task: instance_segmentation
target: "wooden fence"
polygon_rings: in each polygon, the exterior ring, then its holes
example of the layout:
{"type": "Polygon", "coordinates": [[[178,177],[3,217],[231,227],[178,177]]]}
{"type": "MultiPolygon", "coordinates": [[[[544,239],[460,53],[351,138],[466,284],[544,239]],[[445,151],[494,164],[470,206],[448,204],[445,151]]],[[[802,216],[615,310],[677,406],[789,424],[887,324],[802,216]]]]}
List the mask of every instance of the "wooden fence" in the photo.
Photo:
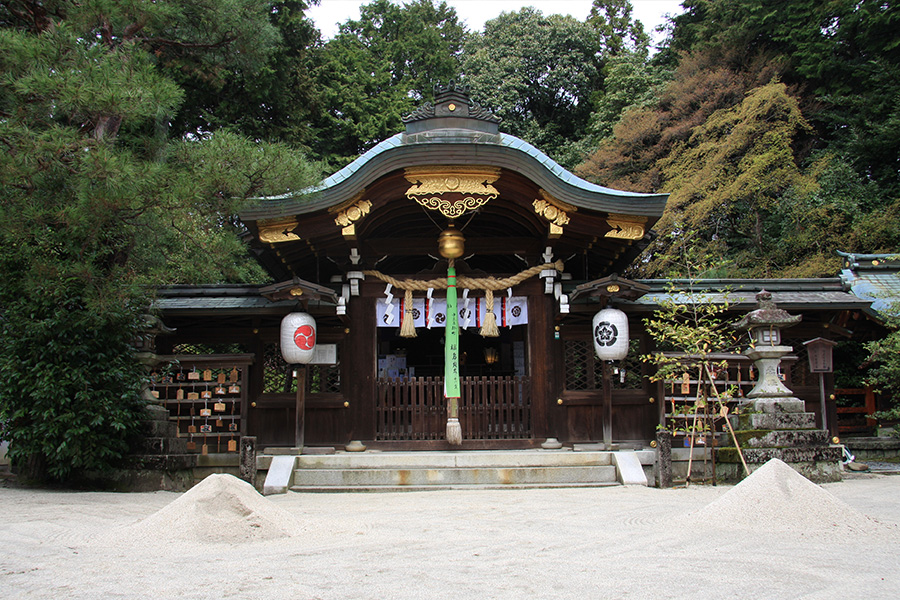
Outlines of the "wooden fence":
{"type": "Polygon", "coordinates": [[[866,388],[838,389],[833,390],[839,400],[851,400],[850,405],[845,404],[837,406],[838,432],[842,434],[858,434],[873,435],[878,421],[869,417],[876,411],[876,402],[874,390],[871,386],[866,388]]]}
{"type": "MultiPolygon", "coordinates": [[[[461,379],[461,393],[459,415],[464,440],[517,439],[532,437],[530,377],[466,377],[461,379]]],[[[383,378],[376,381],[376,440],[438,440],[444,438],[447,418],[447,406],[443,394],[443,379],[434,376],[396,379],[383,378]]]]}

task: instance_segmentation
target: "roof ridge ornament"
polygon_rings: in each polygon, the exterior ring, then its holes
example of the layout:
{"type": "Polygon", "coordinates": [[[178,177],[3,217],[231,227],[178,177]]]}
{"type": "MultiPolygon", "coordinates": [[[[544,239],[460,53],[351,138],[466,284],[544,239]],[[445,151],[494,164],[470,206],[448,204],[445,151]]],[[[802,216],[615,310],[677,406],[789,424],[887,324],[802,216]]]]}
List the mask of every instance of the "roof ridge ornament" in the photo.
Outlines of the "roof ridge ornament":
{"type": "Polygon", "coordinates": [[[434,84],[433,89],[436,101],[441,96],[456,92],[465,96],[469,96],[471,88],[468,84],[457,83],[454,79],[449,79],[447,86],[439,82],[434,84]]]}
{"type": "Polygon", "coordinates": [[[434,86],[434,103],[427,102],[409,114],[400,119],[404,124],[408,124],[429,119],[443,117],[453,117],[468,118],[495,124],[500,122],[501,118],[493,113],[490,109],[482,106],[470,97],[470,85],[460,84],[451,79],[446,86],[438,82],[434,86]]]}

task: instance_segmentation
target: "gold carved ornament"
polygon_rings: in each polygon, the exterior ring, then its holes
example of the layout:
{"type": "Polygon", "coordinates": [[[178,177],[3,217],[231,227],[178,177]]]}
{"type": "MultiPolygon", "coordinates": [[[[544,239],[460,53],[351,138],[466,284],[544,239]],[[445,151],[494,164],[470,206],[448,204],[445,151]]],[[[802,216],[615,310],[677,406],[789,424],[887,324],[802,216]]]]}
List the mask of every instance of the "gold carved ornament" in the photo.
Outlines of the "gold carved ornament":
{"type": "Polygon", "coordinates": [[[575,212],[577,208],[558,200],[542,189],[540,191],[542,198],[534,200],[533,205],[536,214],[540,215],[549,222],[549,238],[553,239],[561,237],[563,233],[563,227],[570,222],[568,212],[575,212]]]}
{"type": "Polygon", "coordinates": [[[294,231],[298,225],[298,221],[293,217],[278,219],[262,220],[257,223],[259,234],[259,240],[265,243],[273,244],[291,241],[296,241],[302,239],[294,231]]]}
{"type": "Polygon", "coordinates": [[[605,233],[604,237],[631,240],[635,240],[642,239],[645,234],[646,217],[616,214],[610,214],[606,220],[611,229],[605,233]]]}
{"type": "Polygon", "coordinates": [[[477,209],[500,194],[492,184],[500,177],[500,169],[492,167],[473,167],[469,166],[449,167],[434,166],[428,167],[406,168],[404,176],[411,185],[405,196],[430,210],[436,210],[449,219],[458,218],[466,212],[477,209]]]}
{"type": "Polygon", "coordinates": [[[346,238],[351,239],[355,239],[356,234],[355,229],[355,223],[364,217],[371,211],[372,204],[369,200],[361,199],[362,193],[355,197],[350,205],[345,207],[337,212],[335,219],[335,224],[342,228],[342,235],[346,238]]]}

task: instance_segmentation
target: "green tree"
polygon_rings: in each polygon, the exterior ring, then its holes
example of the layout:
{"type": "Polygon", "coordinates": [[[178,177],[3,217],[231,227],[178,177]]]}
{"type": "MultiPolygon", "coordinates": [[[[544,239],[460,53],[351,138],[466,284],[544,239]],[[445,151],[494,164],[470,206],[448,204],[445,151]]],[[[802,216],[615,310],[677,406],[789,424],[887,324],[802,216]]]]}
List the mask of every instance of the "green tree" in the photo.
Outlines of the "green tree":
{"type": "Polygon", "coordinates": [[[341,25],[339,33],[316,53],[313,77],[316,83],[317,100],[322,110],[314,119],[313,126],[318,142],[314,147],[315,154],[334,168],[348,163],[370,147],[402,129],[401,117],[410,112],[425,98],[431,95],[434,84],[456,78],[459,73],[459,59],[465,30],[458,20],[455,10],[442,1],[436,4],[431,0],[416,0],[400,6],[386,0],[376,0],[360,8],[360,20],[349,20],[341,25]]]}
{"type": "Polygon", "coordinates": [[[669,71],[654,64],[639,52],[625,51],[609,58],[605,68],[604,88],[596,93],[594,99],[594,108],[588,127],[589,139],[596,142],[611,136],[614,127],[628,110],[651,109],[656,104],[662,87],[671,76],[669,71]]]}
{"type": "Polygon", "coordinates": [[[166,62],[161,65],[165,73],[174,79],[184,91],[185,97],[171,123],[171,129],[178,134],[200,135],[222,129],[234,130],[252,139],[288,143],[309,152],[318,142],[309,123],[318,116],[322,109],[311,72],[314,65],[314,55],[321,43],[319,32],[304,12],[312,5],[318,4],[319,0],[275,0],[256,4],[262,7],[268,6],[269,27],[277,36],[251,65],[234,64],[233,60],[220,61],[207,70],[184,69],[176,62],[166,62]]]}
{"type": "MultiPolygon", "coordinates": [[[[698,289],[698,279],[707,277],[721,268],[721,260],[697,247],[682,244],[677,247],[670,262],[671,275],[682,278],[671,281],[666,295],[652,316],[644,320],[645,327],[655,344],[655,350],[641,357],[642,361],[652,363],[655,368],[651,381],[677,381],[687,374],[694,382],[695,396],[691,401],[677,404],[673,401],[664,428],[674,435],[685,435],[692,449],[699,438],[716,433],[707,420],[699,418],[705,414],[714,415],[714,421],[719,420],[729,432],[745,469],[745,473],[749,474],[731,425],[723,418],[729,411],[728,403],[735,399],[736,390],[717,381],[721,372],[727,372],[728,360],[722,358],[722,354],[739,354],[741,350],[741,336],[732,328],[727,316],[730,301],[727,293],[720,299],[698,289]]],[[[691,476],[690,461],[688,471],[688,483],[691,476]]]]}
{"type": "Polygon", "coordinates": [[[861,178],[848,162],[832,154],[821,154],[816,157],[805,170],[808,176],[803,182],[788,189],[772,214],[764,233],[772,262],[781,277],[809,277],[832,276],[841,269],[840,257],[835,253],[836,249],[852,248],[854,252],[871,253],[893,252],[900,244],[900,234],[896,227],[900,213],[900,202],[885,202],[874,181],[861,178]]]}
{"type": "Polygon", "coordinates": [[[591,10],[586,22],[600,34],[602,52],[607,57],[615,56],[627,52],[632,52],[646,57],[650,41],[649,35],[645,31],[642,23],[632,18],[633,5],[628,0],[594,0],[591,10]]]}
{"type": "MultiPolygon", "coordinates": [[[[900,319],[895,305],[886,317],[886,325],[891,331],[881,339],[865,343],[865,349],[868,353],[867,364],[869,368],[865,383],[874,387],[877,393],[881,394],[891,401],[891,407],[874,415],[876,419],[895,421],[900,419],[900,319]]],[[[898,430],[895,427],[895,436],[898,430]]]]}
{"type": "MultiPolygon", "coordinates": [[[[672,191],[665,213],[656,226],[663,233],[678,231],[690,238],[690,243],[722,256],[731,257],[737,272],[755,276],[772,276],[773,268],[764,233],[766,221],[775,210],[789,186],[802,186],[806,177],[795,160],[793,146],[801,135],[809,129],[796,100],[789,95],[785,84],[771,83],[751,91],[738,106],[714,112],[704,123],[696,127],[688,140],[677,145],[659,164],[667,181],[665,188],[672,191]]],[[[672,253],[658,248],[672,239],[664,237],[649,253],[646,268],[659,272],[672,253]]]]}
{"type": "MultiPolygon", "coordinates": [[[[233,216],[242,197],[307,185],[310,170],[299,156],[282,146],[261,146],[228,132],[185,139],[170,139],[166,130],[169,117],[178,111],[185,94],[161,65],[172,50],[187,64],[204,65],[209,56],[187,56],[187,47],[200,54],[226,52],[226,48],[199,40],[217,40],[228,46],[242,36],[235,30],[223,38],[211,31],[212,38],[179,37],[187,13],[195,24],[258,17],[246,29],[253,36],[269,21],[264,6],[249,14],[246,3],[237,3],[238,16],[200,15],[201,5],[191,2],[122,3],[97,1],[76,3],[6,3],[0,38],[0,146],[0,242],[4,249],[0,262],[0,419],[13,461],[60,480],[79,470],[106,468],[128,452],[130,437],[139,421],[141,372],[129,351],[153,286],[170,281],[233,281],[261,275],[237,240],[233,216]],[[210,251],[218,253],[217,262],[208,261],[210,251]]],[[[233,46],[249,52],[253,44],[233,46]]]]}
{"type": "Polygon", "coordinates": [[[670,70],[650,60],[648,53],[649,39],[639,21],[631,20],[632,5],[627,0],[595,0],[587,23],[599,33],[602,61],[602,85],[592,93],[593,109],[584,136],[573,145],[573,154],[578,153],[578,163],[582,162],[595,151],[604,138],[610,137],[614,126],[627,110],[650,107],[656,102],[662,86],[671,76],[670,70]]]}
{"type": "Polygon", "coordinates": [[[802,102],[809,118],[833,151],[846,157],[859,173],[876,181],[885,194],[896,196],[900,190],[900,111],[896,100],[900,86],[900,45],[895,34],[900,21],[900,8],[895,3],[872,0],[794,1],[788,6],[777,0],[686,0],[683,5],[687,11],[676,18],[670,49],[671,53],[710,50],[727,55],[731,67],[740,69],[762,55],[785,63],[783,80],[790,85],[802,85],[809,99],[802,102]]]}
{"type": "Polygon", "coordinates": [[[569,146],[580,139],[585,133],[592,110],[591,97],[601,82],[600,38],[593,28],[569,16],[545,15],[529,6],[518,12],[506,13],[486,22],[484,32],[471,34],[466,44],[463,60],[464,82],[470,85],[475,99],[494,110],[503,120],[500,128],[537,146],[565,165],[570,166],[579,161],[579,155],[569,152],[569,146]]]}
{"type": "MultiPolygon", "coordinates": [[[[575,169],[578,174],[591,180],[615,188],[646,192],[660,192],[665,180],[658,163],[670,154],[676,145],[687,141],[696,127],[704,122],[716,111],[733,107],[742,101],[749,90],[767,83],[780,74],[780,64],[760,59],[748,70],[738,71],[722,65],[722,56],[717,52],[697,52],[683,58],[671,76],[671,81],[659,88],[650,87],[649,93],[656,96],[655,100],[646,104],[639,102],[625,109],[620,119],[613,126],[613,135],[601,141],[595,152],[575,169]]],[[[616,95],[612,86],[610,102],[620,105],[627,101],[627,94],[616,95]]],[[[613,119],[611,110],[604,121],[596,121],[597,128],[608,124],[613,119]]],[[[634,76],[640,85],[641,80],[650,86],[652,79],[641,78],[639,72],[634,76]]],[[[632,66],[626,64],[622,67],[627,73],[632,66]]],[[[645,87],[641,93],[648,93],[645,87]]]]}

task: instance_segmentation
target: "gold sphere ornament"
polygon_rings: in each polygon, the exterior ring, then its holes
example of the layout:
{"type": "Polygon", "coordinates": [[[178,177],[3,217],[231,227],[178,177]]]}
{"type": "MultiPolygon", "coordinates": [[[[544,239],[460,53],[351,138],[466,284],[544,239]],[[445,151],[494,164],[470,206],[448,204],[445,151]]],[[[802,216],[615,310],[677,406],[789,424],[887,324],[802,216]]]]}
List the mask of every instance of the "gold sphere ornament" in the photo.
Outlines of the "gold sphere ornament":
{"type": "Polygon", "coordinates": [[[450,223],[447,229],[441,232],[438,239],[439,252],[442,257],[448,259],[454,259],[463,256],[465,249],[465,239],[459,230],[454,227],[453,223],[450,223]]]}

